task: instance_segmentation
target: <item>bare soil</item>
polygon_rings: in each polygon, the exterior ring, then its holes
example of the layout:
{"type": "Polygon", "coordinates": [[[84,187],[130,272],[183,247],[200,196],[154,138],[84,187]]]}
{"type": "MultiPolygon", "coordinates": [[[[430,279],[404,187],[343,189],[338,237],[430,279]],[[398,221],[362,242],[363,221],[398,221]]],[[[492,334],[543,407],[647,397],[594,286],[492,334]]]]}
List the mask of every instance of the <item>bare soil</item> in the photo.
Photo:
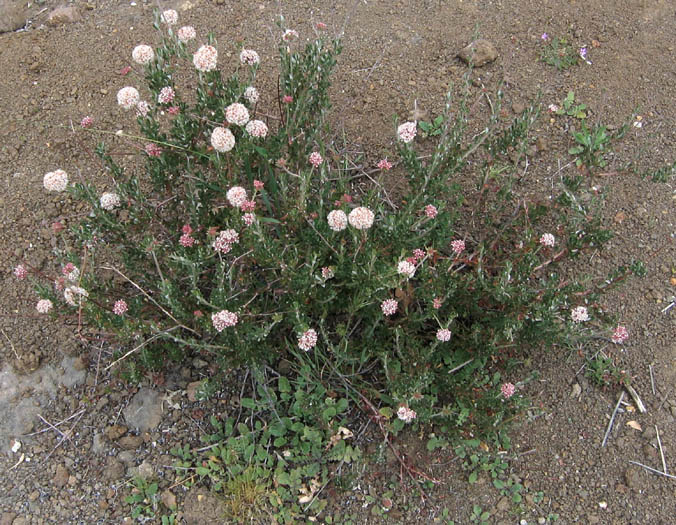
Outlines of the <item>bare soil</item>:
{"type": "MultiPolygon", "coordinates": [[[[427,490],[427,501],[401,481],[391,458],[373,459],[365,474],[356,471],[352,491],[330,491],[334,516],[354,515],[354,523],[440,523],[443,508],[456,523],[469,523],[473,504],[490,512],[489,523],[535,523],[556,512],[559,523],[669,524],[676,514],[676,486],[673,480],[628,463],[632,460],[663,470],[654,427],[658,428],[667,465],[676,470],[676,307],[668,308],[676,293],[675,183],[656,183],[640,175],[676,161],[676,51],[676,8],[671,0],[579,1],[560,2],[532,0],[365,1],[341,5],[325,0],[275,3],[264,0],[250,3],[191,0],[161,7],[177,7],[181,24],[193,25],[202,39],[212,29],[224,64],[235,61],[238,41],[258,51],[263,60],[260,90],[267,107],[276,104],[276,18],[282,12],[288,25],[310,38],[315,21],[326,22],[333,33],[344,31],[344,48],[333,83],[333,125],[363,152],[363,162],[372,166],[386,154],[393,156],[394,115],[429,120],[443,111],[444,92],[468,70],[455,56],[478,33],[496,45],[498,60],[472,71],[474,95],[503,86],[505,117],[515,114],[541,93],[543,105],[559,104],[569,90],[591,109],[587,121],[619,127],[637,111],[643,127],[633,127],[608,158],[609,166],[589,180],[590,191],[605,192],[604,220],[617,234],[606,251],[586,254],[571,270],[602,276],[612,267],[643,259],[648,276],[631,281],[605,298],[604,308],[628,326],[631,336],[623,347],[607,345],[571,353],[556,348],[527,360],[515,383],[536,369],[540,377],[524,388],[534,406],[514,429],[511,471],[527,488],[521,507],[504,500],[485,476],[471,486],[451,451],[428,453],[418,435],[403,436],[399,443],[412,462],[442,483],[427,490]],[[623,406],[605,448],[600,445],[620,390],[592,385],[581,370],[585,354],[601,348],[628,372],[648,411],[642,415],[623,406]],[[561,72],[539,61],[543,31],[588,47],[591,62],[561,72]],[[381,517],[374,510],[392,485],[392,507],[381,517]]],[[[82,346],[74,336],[75,318],[65,325],[38,317],[29,284],[15,280],[11,270],[23,260],[44,271],[59,264],[54,252],[61,242],[50,226],[55,220],[70,226],[86,211],[61,194],[47,194],[41,185],[44,173],[62,167],[72,174],[97,181],[102,167],[69,128],[89,114],[100,128],[133,130],[132,120],[117,109],[116,90],[136,80],[135,72],[122,76],[135,44],[154,43],[150,2],[74,1],[80,20],[48,27],[47,16],[59,3],[48,0],[24,9],[31,22],[24,31],[0,34],[0,253],[5,253],[0,298],[1,393],[0,398],[0,525],[121,523],[131,510],[123,501],[133,469],[145,461],[160,479],[162,491],[174,484],[169,449],[182,441],[197,445],[210,414],[228,411],[228,394],[207,402],[189,402],[183,391],[206,372],[195,362],[159,383],[148,377],[148,384],[161,393],[180,391],[165,407],[160,425],[122,443],[114,425],[124,425],[123,410],[137,390],[102,370],[110,361],[111,349],[82,346]],[[52,423],[77,415],[54,430],[36,416],[52,423]],[[16,454],[8,450],[15,439],[24,445],[16,454]]],[[[577,120],[544,115],[536,125],[524,177],[542,196],[559,176],[572,173],[570,126],[580,126],[577,120]]],[[[172,487],[185,523],[201,523],[184,510],[186,491],[172,487]]],[[[472,110],[479,116],[490,111],[484,98],[472,110]]],[[[375,450],[367,432],[361,445],[367,452],[375,450]]]]}

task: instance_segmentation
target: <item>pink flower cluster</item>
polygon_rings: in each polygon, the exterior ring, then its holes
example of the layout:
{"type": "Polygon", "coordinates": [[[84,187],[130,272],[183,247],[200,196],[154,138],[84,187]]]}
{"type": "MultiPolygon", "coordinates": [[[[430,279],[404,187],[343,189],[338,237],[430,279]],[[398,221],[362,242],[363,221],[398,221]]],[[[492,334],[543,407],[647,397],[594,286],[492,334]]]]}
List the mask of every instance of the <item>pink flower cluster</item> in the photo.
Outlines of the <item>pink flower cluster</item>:
{"type": "Polygon", "coordinates": [[[428,204],[424,209],[424,212],[427,218],[434,219],[438,215],[438,211],[436,207],[432,204],[428,204]]]}
{"type": "Polygon", "coordinates": [[[392,165],[387,159],[383,159],[378,162],[377,167],[378,169],[386,171],[392,169],[392,165]]]}
{"type": "Polygon", "coordinates": [[[409,279],[413,277],[416,271],[416,266],[408,260],[398,262],[397,272],[402,275],[404,275],[409,279]]]}
{"type": "Polygon", "coordinates": [[[414,122],[407,122],[400,125],[397,130],[397,135],[400,140],[405,143],[410,143],[415,137],[417,133],[417,124],[414,122]]]}
{"type": "Polygon", "coordinates": [[[407,423],[409,423],[415,419],[416,419],[417,415],[415,411],[403,405],[398,408],[397,413],[397,418],[407,423]]]}
{"type": "Polygon", "coordinates": [[[260,138],[265,138],[268,132],[268,128],[264,121],[258,120],[252,120],[247,123],[245,128],[247,133],[253,137],[260,138]]]}
{"type": "Polygon", "coordinates": [[[309,156],[308,161],[312,166],[316,168],[320,166],[324,160],[319,152],[312,152],[309,156]]]}
{"type": "Polygon", "coordinates": [[[501,387],[501,393],[505,399],[508,399],[514,395],[516,389],[514,384],[510,383],[504,383],[501,387]]]}
{"type": "Polygon", "coordinates": [[[548,233],[544,233],[540,238],[539,240],[540,244],[546,247],[553,247],[555,244],[555,238],[552,234],[548,233]]]}
{"type": "Polygon", "coordinates": [[[51,300],[47,299],[43,299],[39,300],[36,306],[36,310],[40,313],[42,314],[46,314],[50,312],[53,308],[53,304],[51,300]]]}
{"type": "Polygon", "coordinates": [[[398,308],[398,302],[393,299],[385,299],[381,304],[381,310],[385,316],[390,316],[395,314],[398,308]]]}
{"type": "Polygon", "coordinates": [[[81,127],[86,129],[92,126],[93,124],[93,118],[89,116],[86,116],[82,118],[81,123],[80,122],[81,127]]]}
{"type": "Polygon", "coordinates": [[[627,338],[628,340],[629,335],[628,331],[625,326],[618,325],[615,329],[611,337],[612,342],[616,344],[622,344],[627,338]]]}
{"type": "Polygon", "coordinates": [[[188,223],[182,227],[182,234],[179,240],[179,244],[184,247],[192,247],[197,240],[190,235],[194,231],[188,223]]]}
{"type": "Polygon", "coordinates": [[[113,313],[119,316],[121,316],[128,311],[128,307],[127,302],[122,299],[118,299],[114,304],[112,309],[113,313]]]}
{"type": "Polygon", "coordinates": [[[243,221],[247,226],[251,226],[255,221],[255,214],[251,213],[245,213],[241,216],[243,221]]]}
{"type": "Polygon", "coordinates": [[[434,309],[440,309],[443,303],[441,298],[437,297],[436,296],[433,300],[432,305],[434,309]]]}
{"type": "Polygon", "coordinates": [[[240,53],[240,62],[244,65],[248,65],[252,66],[260,63],[260,58],[257,52],[253,50],[247,49],[243,49],[240,53]]]}
{"type": "Polygon", "coordinates": [[[322,267],[321,272],[323,279],[327,280],[332,278],[335,276],[334,269],[331,267],[322,267]]]}
{"type": "Polygon", "coordinates": [[[307,329],[298,339],[298,344],[299,348],[305,351],[308,351],[315,347],[317,343],[317,332],[313,329],[307,329]]]}
{"type": "Polygon", "coordinates": [[[237,232],[233,229],[227,229],[220,232],[216,239],[213,241],[212,246],[216,251],[225,254],[229,253],[232,249],[232,245],[239,242],[239,236],[237,232]]]}
{"type": "Polygon", "coordinates": [[[451,242],[452,251],[457,255],[460,255],[465,249],[466,245],[464,240],[455,240],[451,242]]]}
{"type": "Polygon", "coordinates": [[[136,105],[136,115],[139,116],[146,117],[148,114],[150,110],[150,106],[148,102],[144,101],[139,101],[136,105]]]}
{"type": "Polygon", "coordinates": [[[28,272],[26,268],[23,264],[19,264],[14,268],[13,272],[16,278],[20,280],[21,280],[25,279],[28,274],[28,272]]]}
{"type": "Polygon", "coordinates": [[[162,153],[162,148],[155,143],[147,143],[144,149],[147,155],[151,157],[160,157],[162,153]]]}
{"type": "Polygon", "coordinates": [[[161,89],[158,98],[158,102],[162,104],[168,104],[173,101],[175,96],[175,92],[173,88],[169,86],[165,86],[165,87],[161,89]]]}
{"type": "Polygon", "coordinates": [[[291,40],[299,38],[299,34],[296,30],[288,29],[287,29],[282,36],[282,39],[286,42],[290,42],[291,40]]]}
{"type": "Polygon", "coordinates": [[[78,280],[80,276],[80,271],[73,263],[69,262],[62,269],[62,273],[68,280],[73,282],[78,280]]]}
{"type": "Polygon", "coordinates": [[[436,334],[436,337],[438,341],[442,342],[446,342],[450,340],[452,334],[450,330],[446,329],[439,329],[436,334]]]}
{"type": "Polygon", "coordinates": [[[223,331],[226,328],[235,326],[238,322],[238,317],[236,313],[231,312],[227,310],[223,310],[216,313],[212,314],[212,323],[215,329],[219,332],[223,331]]]}

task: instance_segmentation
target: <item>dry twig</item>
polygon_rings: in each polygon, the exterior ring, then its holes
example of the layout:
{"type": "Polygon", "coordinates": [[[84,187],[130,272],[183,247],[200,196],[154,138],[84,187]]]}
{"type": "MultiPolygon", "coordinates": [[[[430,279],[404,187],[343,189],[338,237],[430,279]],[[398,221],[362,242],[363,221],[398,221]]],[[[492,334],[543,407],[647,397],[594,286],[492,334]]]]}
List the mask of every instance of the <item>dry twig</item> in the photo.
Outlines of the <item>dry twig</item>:
{"type": "Polygon", "coordinates": [[[676,479],[676,476],[668,474],[638,462],[629,460],[629,463],[637,465],[657,474],[664,476],[671,479],[676,479]]]}
{"type": "Polygon", "coordinates": [[[640,413],[646,413],[647,411],[643,403],[635,389],[631,385],[625,384],[625,388],[629,393],[635,402],[640,413]]]}
{"type": "Polygon", "coordinates": [[[653,425],[655,426],[657,440],[659,448],[664,474],[667,474],[667,468],[664,454],[661,442],[659,431],[657,425],[653,425]]]}
{"type": "Polygon", "coordinates": [[[621,392],[621,394],[614,409],[606,431],[602,443],[602,447],[605,446],[610,433],[617,413],[621,403],[624,397],[624,392],[621,392]]]}

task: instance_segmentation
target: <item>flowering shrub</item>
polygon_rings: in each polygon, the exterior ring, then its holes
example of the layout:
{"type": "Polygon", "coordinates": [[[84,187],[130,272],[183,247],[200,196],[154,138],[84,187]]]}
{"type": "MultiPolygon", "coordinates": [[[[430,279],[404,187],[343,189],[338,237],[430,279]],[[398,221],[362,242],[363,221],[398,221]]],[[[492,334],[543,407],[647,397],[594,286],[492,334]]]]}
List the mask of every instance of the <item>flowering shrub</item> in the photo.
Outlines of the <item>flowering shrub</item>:
{"type": "MultiPolygon", "coordinates": [[[[143,169],[126,171],[113,160],[111,144],[100,143],[95,149],[111,177],[104,194],[87,182],[71,184],[62,169],[44,176],[47,190],[67,191],[91,204],[91,213],[75,230],[79,248],[68,255],[79,276],[39,287],[41,312],[72,310],[130,353],[124,364],[141,371],[169,353],[179,361],[195,352],[210,356],[222,372],[235,365],[275,365],[282,357],[305,369],[321,370],[321,381],[357,401],[367,392],[396,432],[406,423],[449,422],[464,431],[478,427],[493,429],[516,396],[516,387],[500,378],[522,349],[565,343],[606,328],[581,322],[593,319],[600,285],[588,289],[559,275],[559,263],[591,246],[598,248],[608,238],[593,213],[574,198],[582,179],[564,179],[559,187],[560,197],[545,205],[526,202],[512,194],[510,173],[516,171],[507,152],[522,149],[539,111],[532,106],[507,127],[498,122],[499,106],[481,134],[465,139],[468,106],[462,103],[452,119],[450,95],[435,152],[425,163],[415,153],[416,122],[402,123],[393,134],[399,157],[396,167],[386,159],[376,163],[383,176],[389,169],[407,177],[408,193],[391,205],[376,186],[363,192],[350,185],[352,174],[334,160],[327,121],[329,80],[341,43],[321,38],[302,47],[295,30],[280,32],[280,101],[254,87],[261,58],[254,50],[241,49],[237,63],[222,62],[214,38],[200,43],[193,28],[170,29],[178,19],[168,10],[162,16],[162,44],[154,49],[141,43],[130,56],[145,68],[145,86],[123,86],[116,97],[122,109],[135,109],[140,137],[123,135],[114,139],[137,143],[143,169]],[[198,84],[195,93],[181,92],[174,73],[184,66],[198,84]],[[279,107],[278,119],[267,117],[279,107]],[[260,99],[270,105],[260,112],[260,99]]],[[[612,283],[630,272],[627,268],[607,280],[612,283]]]]}

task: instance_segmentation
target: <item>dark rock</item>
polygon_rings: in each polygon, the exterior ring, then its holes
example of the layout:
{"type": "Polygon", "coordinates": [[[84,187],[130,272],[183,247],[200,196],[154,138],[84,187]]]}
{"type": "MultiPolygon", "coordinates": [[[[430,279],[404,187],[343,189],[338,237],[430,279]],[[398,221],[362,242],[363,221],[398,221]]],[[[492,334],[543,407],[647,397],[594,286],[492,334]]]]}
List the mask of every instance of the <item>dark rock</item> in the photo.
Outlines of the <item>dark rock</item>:
{"type": "Polygon", "coordinates": [[[494,45],[489,41],[484,39],[480,39],[474,41],[460,51],[457,56],[466,63],[471,64],[475,67],[481,67],[497,59],[498,53],[494,45]]]}

